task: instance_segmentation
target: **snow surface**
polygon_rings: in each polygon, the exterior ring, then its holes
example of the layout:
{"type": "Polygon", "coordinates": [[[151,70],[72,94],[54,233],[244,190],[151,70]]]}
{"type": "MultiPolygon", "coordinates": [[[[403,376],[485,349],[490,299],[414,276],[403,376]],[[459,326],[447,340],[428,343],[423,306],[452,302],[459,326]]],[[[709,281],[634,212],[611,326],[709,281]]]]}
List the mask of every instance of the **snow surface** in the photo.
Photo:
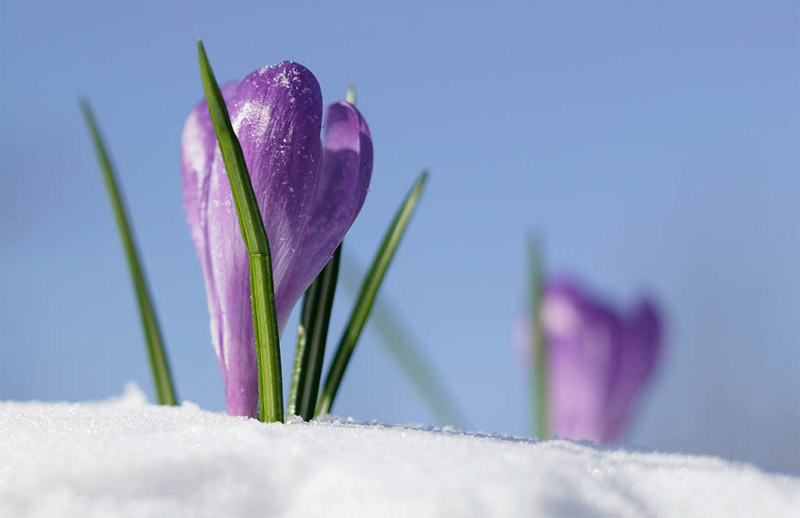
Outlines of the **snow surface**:
{"type": "Polygon", "coordinates": [[[190,403],[174,408],[149,405],[140,390],[131,386],[122,397],[99,403],[0,403],[0,516],[97,517],[136,516],[474,516],[573,516],[596,515],[666,516],[800,516],[800,478],[763,472],[753,466],[709,457],[629,451],[558,440],[538,442],[513,437],[463,433],[458,431],[358,423],[344,420],[266,424],[202,410],[190,403]]]}

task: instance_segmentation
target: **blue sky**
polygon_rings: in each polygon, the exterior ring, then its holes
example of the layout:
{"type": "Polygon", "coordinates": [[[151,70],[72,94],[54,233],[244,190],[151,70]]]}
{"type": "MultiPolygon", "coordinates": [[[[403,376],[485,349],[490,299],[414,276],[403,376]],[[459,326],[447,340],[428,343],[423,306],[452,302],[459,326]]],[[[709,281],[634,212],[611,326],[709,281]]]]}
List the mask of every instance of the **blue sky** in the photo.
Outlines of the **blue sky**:
{"type": "MultiPolygon", "coordinates": [[[[359,107],[369,122],[375,145],[375,166],[370,195],[345,244],[348,258],[365,266],[407,188],[422,168],[431,169],[431,181],[382,291],[467,411],[473,429],[519,434],[527,433],[527,378],[512,354],[512,327],[524,299],[524,237],[531,231],[545,237],[549,270],[579,277],[622,309],[644,291],[658,297],[668,320],[667,355],[629,436],[629,443],[649,448],[707,453],[752,461],[773,469],[800,471],[800,241],[798,10],[797,2],[404,2],[400,3],[264,2],[98,2],[8,1],[0,4],[0,245],[0,396],[5,399],[86,400],[118,394],[129,379],[152,391],[131,286],[92,151],[75,100],[81,94],[90,98],[118,167],[158,309],[181,397],[211,409],[223,408],[221,381],[209,339],[202,278],[180,203],[179,138],[187,113],[202,95],[195,55],[195,39],[202,37],[219,80],[235,79],[261,66],[290,58],[315,72],[327,103],[343,98],[348,81],[357,84],[359,107]]],[[[354,358],[335,411],[363,420],[428,423],[435,421],[369,329],[354,358]]],[[[350,302],[342,291],[332,328],[337,336],[350,302]]],[[[283,349],[284,361],[294,353],[290,330],[283,349]]]]}

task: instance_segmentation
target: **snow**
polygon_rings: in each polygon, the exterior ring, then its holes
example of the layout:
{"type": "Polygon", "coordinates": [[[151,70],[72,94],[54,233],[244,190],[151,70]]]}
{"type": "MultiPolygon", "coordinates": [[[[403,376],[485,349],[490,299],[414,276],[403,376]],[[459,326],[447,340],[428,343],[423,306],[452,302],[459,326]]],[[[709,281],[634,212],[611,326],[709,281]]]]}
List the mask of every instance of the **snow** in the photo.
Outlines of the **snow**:
{"type": "Polygon", "coordinates": [[[800,516],[800,478],[766,473],[751,465],[709,457],[634,451],[556,440],[536,442],[521,438],[415,427],[355,423],[351,420],[328,419],[309,423],[271,424],[205,411],[188,402],[177,408],[149,405],[140,390],[131,386],[122,397],[96,403],[2,402],[0,410],[0,516],[116,517],[121,516],[464,516],[580,516],[587,515],[674,516],[800,516]]]}

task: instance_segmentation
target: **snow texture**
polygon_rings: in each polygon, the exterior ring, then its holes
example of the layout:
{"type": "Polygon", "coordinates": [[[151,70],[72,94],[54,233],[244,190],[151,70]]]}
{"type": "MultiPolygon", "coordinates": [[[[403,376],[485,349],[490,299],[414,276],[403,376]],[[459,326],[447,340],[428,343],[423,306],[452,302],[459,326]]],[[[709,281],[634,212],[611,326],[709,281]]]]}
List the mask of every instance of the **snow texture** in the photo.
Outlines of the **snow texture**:
{"type": "Polygon", "coordinates": [[[356,423],[345,419],[265,425],[254,420],[204,411],[189,402],[177,408],[150,406],[139,389],[131,386],[122,397],[99,403],[66,404],[0,402],[0,516],[84,517],[151,516],[417,516],[698,516],[800,516],[800,478],[765,473],[753,466],[709,457],[629,451],[558,440],[538,442],[513,437],[463,433],[458,431],[356,423]]]}

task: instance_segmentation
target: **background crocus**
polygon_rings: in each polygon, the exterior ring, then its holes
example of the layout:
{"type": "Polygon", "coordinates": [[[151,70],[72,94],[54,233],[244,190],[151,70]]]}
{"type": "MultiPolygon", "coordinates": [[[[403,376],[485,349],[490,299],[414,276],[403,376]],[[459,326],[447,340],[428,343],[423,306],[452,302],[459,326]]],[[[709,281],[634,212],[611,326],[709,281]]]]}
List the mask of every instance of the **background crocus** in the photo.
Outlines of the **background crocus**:
{"type": "MultiPolygon", "coordinates": [[[[372,141],[366,122],[354,106],[342,101],[329,105],[325,112],[325,131],[321,141],[322,97],[318,83],[310,71],[297,63],[283,62],[275,66],[265,67],[221,88],[235,132],[240,142],[271,247],[278,324],[282,333],[294,305],[327,262],[354,220],[363,204],[369,184],[372,166],[372,141]]],[[[198,253],[206,285],[212,340],[222,371],[228,414],[256,416],[258,404],[257,370],[250,297],[248,261],[227,176],[205,101],[201,101],[188,117],[182,137],[182,171],[185,206],[192,237],[198,253]]]]}
{"type": "MultiPolygon", "coordinates": [[[[549,434],[577,440],[590,440],[601,443],[618,441],[637,404],[658,360],[661,343],[661,322],[656,308],[650,300],[642,299],[627,313],[621,314],[581,289],[577,283],[565,280],[551,280],[546,284],[543,296],[541,319],[548,350],[547,391],[549,434]]],[[[526,318],[523,332],[518,337],[529,347],[531,336],[526,318]]]]}

